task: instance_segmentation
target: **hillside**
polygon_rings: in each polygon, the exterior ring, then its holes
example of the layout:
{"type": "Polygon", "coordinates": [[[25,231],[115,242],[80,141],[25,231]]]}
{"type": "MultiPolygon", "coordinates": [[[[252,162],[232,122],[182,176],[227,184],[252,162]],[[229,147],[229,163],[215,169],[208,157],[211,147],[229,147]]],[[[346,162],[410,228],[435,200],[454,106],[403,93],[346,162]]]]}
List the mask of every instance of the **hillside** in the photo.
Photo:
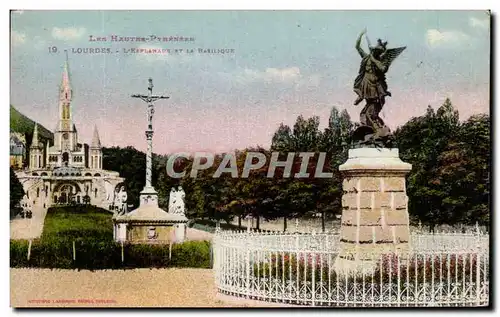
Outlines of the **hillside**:
{"type": "MultiPolygon", "coordinates": [[[[10,107],[10,132],[16,132],[24,134],[26,137],[27,144],[31,144],[32,135],[35,123],[35,122],[15,109],[11,104],[10,107]]],[[[44,141],[49,140],[53,145],[53,133],[38,123],[38,129],[39,135],[41,139],[40,141],[44,141]]]]}

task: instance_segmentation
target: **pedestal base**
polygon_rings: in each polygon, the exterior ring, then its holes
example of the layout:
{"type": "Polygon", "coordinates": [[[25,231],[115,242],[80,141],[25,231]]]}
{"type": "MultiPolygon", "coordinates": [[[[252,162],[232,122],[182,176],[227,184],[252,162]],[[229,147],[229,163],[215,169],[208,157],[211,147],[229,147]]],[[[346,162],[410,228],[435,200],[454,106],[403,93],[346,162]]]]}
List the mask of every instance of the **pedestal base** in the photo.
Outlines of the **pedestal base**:
{"type": "Polygon", "coordinates": [[[356,272],[366,270],[371,271],[381,259],[382,254],[393,253],[403,253],[408,250],[409,234],[409,220],[407,204],[408,200],[406,195],[405,176],[411,169],[411,165],[403,162],[399,159],[398,149],[376,148],[360,148],[349,150],[349,157],[345,164],[338,167],[344,176],[343,187],[341,228],[340,253],[335,265],[337,272],[356,272]]]}
{"type": "Polygon", "coordinates": [[[144,187],[144,188],[140,193],[140,206],[147,205],[155,206],[158,207],[158,194],[154,188],[155,187],[144,187]]]}

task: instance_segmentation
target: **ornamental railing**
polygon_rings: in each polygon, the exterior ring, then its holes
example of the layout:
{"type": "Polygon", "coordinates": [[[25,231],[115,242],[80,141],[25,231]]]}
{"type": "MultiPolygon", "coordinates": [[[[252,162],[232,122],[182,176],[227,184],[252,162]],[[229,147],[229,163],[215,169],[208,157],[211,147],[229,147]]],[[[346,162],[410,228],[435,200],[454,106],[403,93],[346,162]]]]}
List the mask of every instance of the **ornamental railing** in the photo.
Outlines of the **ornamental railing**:
{"type": "Polygon", "coordinates": [[[411,235],[408,251],[402,253],[372,254],[370,260],[366,260],[361,263],[349,260],[351,255],[340,252],[339,235],[324,232],[319,234],[236,232],[218,230],[213,238],[215,280],[219,293],[250,299],[296,305],[325,306],[468,306],[487,306],[489,302],[489,236],[480,232],[468,234],[448,233],[411,235]],[[361,265],[358,274],[345,274],[338,268],[361,265]]]}

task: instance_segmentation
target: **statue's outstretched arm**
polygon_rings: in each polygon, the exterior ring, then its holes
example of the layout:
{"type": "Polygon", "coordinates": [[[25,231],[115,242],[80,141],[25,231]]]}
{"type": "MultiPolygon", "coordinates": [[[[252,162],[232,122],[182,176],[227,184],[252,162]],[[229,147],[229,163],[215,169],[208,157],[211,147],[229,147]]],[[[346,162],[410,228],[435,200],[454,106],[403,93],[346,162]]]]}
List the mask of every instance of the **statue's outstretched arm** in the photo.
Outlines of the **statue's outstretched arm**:
{"type": "Polygon", "coordinates": [[[365,31],[363,31],[359,36],[356,42],[356,43],[355,47],[358,52],[362,58],[366,57],[367,55],[361,47],[361,41],[362,37],[365,33],[365,31]]]}

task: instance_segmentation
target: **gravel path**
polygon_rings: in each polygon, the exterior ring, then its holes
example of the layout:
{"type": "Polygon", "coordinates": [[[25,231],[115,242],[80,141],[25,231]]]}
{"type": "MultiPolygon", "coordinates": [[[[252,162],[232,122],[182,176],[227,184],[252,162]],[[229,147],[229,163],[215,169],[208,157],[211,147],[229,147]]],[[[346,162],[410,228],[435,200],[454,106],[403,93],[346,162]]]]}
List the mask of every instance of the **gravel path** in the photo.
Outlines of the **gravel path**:
{"type": "Polygon", "coordinates": [[[34,239],[40,237],[42,233],[43,229],[44,220],[47,212],[47,209],[40,206],[34,206],[32,210],[32,218],[22,218],[18,215],[10,221],[10,239],[34,239]]]}
{"type": "Polygon", "coordinates": [[[253,301],[223,300],[218,299],[214,283],[214,277],[212,269],[201,269],[187,268],[116,270],[89,271],[37,269],[22,268],[18,269],[11,268],[10,273],[10,302],[12,307],[173,307],[237,307],[274,306],[253,301]]]}

